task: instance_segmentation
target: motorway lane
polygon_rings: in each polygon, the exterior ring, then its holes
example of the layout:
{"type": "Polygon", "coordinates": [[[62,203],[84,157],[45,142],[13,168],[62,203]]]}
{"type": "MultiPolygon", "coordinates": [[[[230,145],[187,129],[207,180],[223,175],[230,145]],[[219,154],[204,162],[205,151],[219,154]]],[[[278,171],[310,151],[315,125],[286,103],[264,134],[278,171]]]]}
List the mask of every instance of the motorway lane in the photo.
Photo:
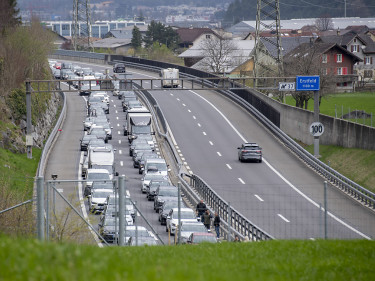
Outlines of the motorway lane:
{"type": "MultiPolygon", "coordinates": [[[[203,100],[194,98],[197,94],[187,91],[163,91],[152,92],[165,114],[180,148],[184,154],[188,166],[201,176],[220,194],[238,210],[260,226],[278,238],[314,238],[321,237],[321,228],[319,224],[321,217],[317,209],[282,180],[264,163],[260,164],[252,163],[240,164],[237,160],[237,147],[243,140],[232,131],[226,131],[221,127],[228,123],[219,115],[202,115],[211,110],[203,100]],[[305,213],[309,218],[307,221],[301,213],[305,213]],[[208,165],[208,159],[216,159],[208,165]],[[192,115],[183,115],[185,110],[192,115]],[[199,143],[206,138],[211,140],[199,143]],[[219,145],[223,139],[227,141],[219,145]],[[227,166],[228,171],[221,168],[227,166]],[[202,123],[206,124],[203,130],[202,123]],[[197,129],[202,129],[198,134],[197,129]],[[294,225],[299,225],[292,230],[294,225]],[[236,172],[231,174],[227,172],[236,172]]],[[[265,157],[276,169],[276,173],[282,174],[294,185],[318,202],[322,202],[322,190],[323,180],[294,157],[256,122],[245,112],[226,99],[212,92],[200,91],[199,93],[215,103],[241,132],[246,140],[259,142],[263,146],[265,157]]],[[[363,231],[367,233],[374,234],[373,214],[362,208],[334,189],[328,191],[335,200],[330,206],[337,209],[345,218],[349,215],[341,210],[351,208],[348,219],[363,231]],[[335,199],[340,196],[340,200],[335,199]]],[[[347,229],[341,231],[341,225],[336,227],[334,223],[330,224],[329,237],[348,238],[359,238],[356,234],[347,234],[347,229]]],[[[134,76],[140,77],[140,71],[135,69],[134,76]]],[[[151,73],[146,73],[147,77],[158,75],[151,73]]]]}

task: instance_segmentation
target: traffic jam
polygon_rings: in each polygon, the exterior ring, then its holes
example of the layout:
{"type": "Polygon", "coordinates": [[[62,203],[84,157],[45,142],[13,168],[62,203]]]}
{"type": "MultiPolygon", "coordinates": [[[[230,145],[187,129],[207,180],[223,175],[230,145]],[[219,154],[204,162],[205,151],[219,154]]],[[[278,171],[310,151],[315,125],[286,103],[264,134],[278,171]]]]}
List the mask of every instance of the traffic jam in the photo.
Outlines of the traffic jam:
{"type": "MultiPolygon", "coordinates": [[[[107,80],[105,90],[96,79],[110,79],[114,77],[121,77],[126,71],[125,64],[119,63],[114,65],[112,75],[74,64],[70,62],[59,62],[50,60],[49,64],[55,79],[67,80],[70,85],[76,88],[78,93],[85,101],[87,114],[82,127],[82,136],[79,146],[80,150],[83,155],[80,165],[81,179],[85,180],[82,190],[90,216],[89,221],[98,221],[97,228],[103,243],[113,245],[119,245],[119,199],[117,183],[117,177],[122,166],[133,167],[133,171],[121,175],[125,177],[128,186],[136,186],[131,191],[127,190],[125,198],[125,246],[173,244],[181,243],[196,244],[204,242],[218,243],[217,236],[212,233],[209,226],[203,224],[203,217],[197,215],[195,208],[191,208],[184,198],[179,196],[178,187],[172,183],[169,175],[170,170],[166,160],[162,157],[155,136],[152,114],[139,97],[136,91],[116,80],[111,80],[109,89],[107,80]],[[165,230],[164,235],[159,235],[152,230],[156,227],[149,227],[150,223],[140,222],[141,213],[148,213],[150,209],[154,212],[158,222],[165,230]],[[109,117],[111,113],[123,114],[121,123],[114,124],[118,118],[109,117]],[[140,194],[149,204],[135,205],[135,201],[139,199],[140,194]],[[128,144],[128,155],[126,157],[124,145],[128,144]],[[136,200],[133,196],[134,192],[138,192],[136,200]],[[181,224],[178,226],[179,216],[181,224]],[[78,80],[73,83],[69,80],[78,80]]],[[[160,76],[165,75],[168,71],[162,70],[160,76]]]]}

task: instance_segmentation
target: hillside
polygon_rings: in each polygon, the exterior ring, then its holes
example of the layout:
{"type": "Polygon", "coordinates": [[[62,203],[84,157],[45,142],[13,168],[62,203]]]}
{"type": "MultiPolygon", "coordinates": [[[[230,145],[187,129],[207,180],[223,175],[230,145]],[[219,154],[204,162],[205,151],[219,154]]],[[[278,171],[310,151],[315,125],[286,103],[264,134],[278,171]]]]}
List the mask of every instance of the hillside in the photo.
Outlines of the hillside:
{"type": "MultiPolygon", "coordinates": [[[[344,17],[344,0],[329,2],[325,0],[284,0],[280,2],[280,15],[281,19],[312,18],[320,17],[324,15],[331,17],[344,17]]],[[[236,0],[230,4],[225,15],[225,22],[232,22],[236,23],[243,20],[256,20],[257,0],[236,0]]],[[[355,0],[347,3],[346,8],[346,13],[347,17],[360,17],[364,18],[369,17],[373,17],[375,13],[375,5],[373,0],[355,0]]]]}

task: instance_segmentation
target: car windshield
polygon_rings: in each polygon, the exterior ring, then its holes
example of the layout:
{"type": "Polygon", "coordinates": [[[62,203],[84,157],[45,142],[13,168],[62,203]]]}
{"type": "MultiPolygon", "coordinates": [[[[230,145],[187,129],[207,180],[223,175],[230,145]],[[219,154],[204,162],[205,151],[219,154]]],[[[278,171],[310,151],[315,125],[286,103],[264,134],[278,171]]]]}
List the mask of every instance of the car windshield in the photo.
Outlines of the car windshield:
{"type": "Polygon", "coordinates": [[[176,189],[160,189],[158,195],[161,196],[176,197],[178,196],[178,190],[176,189]]]}
{"type": "Polygon", "coordinates": [[[106,198],[108,195],[114,193],[110,190],[106,191],[101,191],[93,192],[92,195],[93,198],[106,198]]]}
{"type": "MultiPolygon", "coordinates": [[[[181,219],[196,219],[196,217],[193,211],[181,211],[181,219]]],[[[176,212],[176,219],[178,215],[178,212],[176,212]]]]}
{"type": "Polygon", "coordinates": [[[181,229],[182,232],[205,232],[207,231],[206,227],[202,224],[182,224],[181,229]]]}
{"type": "Polygon", "coordinates": [[[109,180],[110,178],[109,179],[109,174],[107,173],[88,173],[87,178],[87,180],[109,180]]]}
{"type": "Polygon", "coordinates": [[[146,125],[148,126],[132,126],[132,132],[135,134],[149,134],[151,133],[151,129],[150,126],[146,125]]]}
{"type": "Polygon", "coordinates": [[[212,235],[195,235],[194,237],[194,241],[192,242],[196,243],[200,243],[205,242],[215,243],[217,242],[216,238],[212,235]]]}

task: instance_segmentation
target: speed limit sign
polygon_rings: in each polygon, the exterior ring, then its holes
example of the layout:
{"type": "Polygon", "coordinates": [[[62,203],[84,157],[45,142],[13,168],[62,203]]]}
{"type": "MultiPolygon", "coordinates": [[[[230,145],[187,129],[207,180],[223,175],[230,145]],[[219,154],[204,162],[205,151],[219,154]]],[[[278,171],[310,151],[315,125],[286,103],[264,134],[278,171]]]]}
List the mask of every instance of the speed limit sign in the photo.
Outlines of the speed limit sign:
{"type": "Polygon", "coordinates": [[[324,125],[322,123],[318,122],[315,122],[310,125],[310,131],[311,135],[315,137],[316,136],[321,136],[324,132],[324,125]]]}

